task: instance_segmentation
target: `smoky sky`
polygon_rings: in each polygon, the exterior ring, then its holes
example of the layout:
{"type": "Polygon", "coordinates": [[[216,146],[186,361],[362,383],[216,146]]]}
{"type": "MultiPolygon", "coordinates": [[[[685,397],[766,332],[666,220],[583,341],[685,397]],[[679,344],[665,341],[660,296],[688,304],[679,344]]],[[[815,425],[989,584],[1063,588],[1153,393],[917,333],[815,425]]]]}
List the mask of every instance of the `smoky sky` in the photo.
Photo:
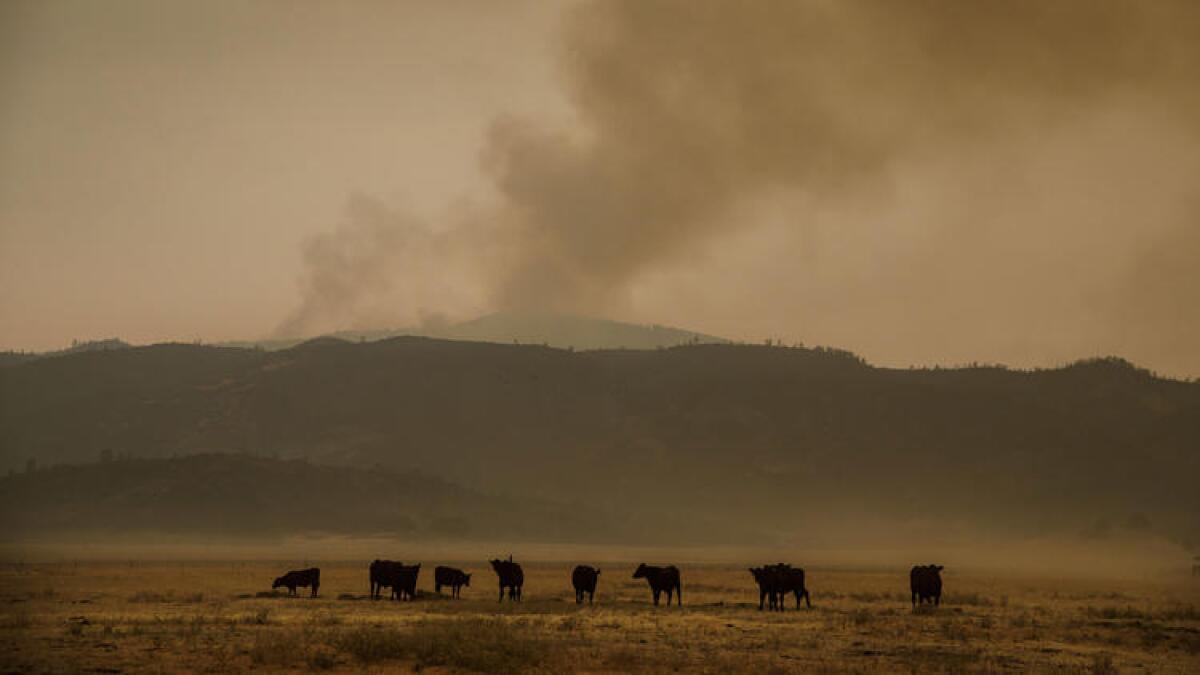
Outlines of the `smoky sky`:
{"type": "MultiPolygon", "coordinates": [[[[1097,354],[1117,354],[1170,374],[1200,375],[1200,266],[1194,263],[1200,243],[1200,6],[1192,2],[984,2],[851,0],[842,2],[584,2],[537,6],[511,25],[510,42],[465,12],[438,21],[435,28],[467,50],[463,35],[490,35],[485,48],[511,59],[485,79],[511,94],[475,108],[455,138],[471,152],[471,171],[446,171],[442,193],[346,185],[336,198],[319,202],[328,224],[247,242],[276,276],[286,270],[299,286],[299,298],[251,304],[256,316],[276,316],[274,325],[241,324],[280,335],[310,334],[336,328],[413,325],[508,309],[566,312],[678,325],[740,339],[777,338],[846,347],[883,364],[1001,362],[1019,366],[1050,365],[1097,354]],[[513,61],[510,46],[531,42],[546,45],[513,61]],[[539,74],[505,79],[507,71],[539,74]]],[[[350,61],[354,87],[338,85],[339,70],[288,75],[266,102],[284,96],[292,79],[343,102],[336,113],[349,139],[366,89],[382,100],[419,98],[460,82],[454,71],[423,80],[388,78],[389,67],[350,61]]],[[[378,23],[364,3],[330,28],[351,36],[378,23]]],[[[392,160],[416,170],[445,160],[434,146],[392,160]]],[[[445,116],[445,110],[396,117],[394,128],[410,132],[445,116]]],[[[312,199],[273,185],[262,198],[292,204],[312,199]]],[[[435,40],[417,59],[452,59],[456,51],[435,40]]],[[[293,138],[297,145],[339,144],[336,125],[318,139],[293,138]]],[[[322,29],[300,18],[285,28],[320,36],[322,29]]],[[[330,47],[330,56],[355,56],[352,40],[330,47]]],[[[274,135],[268,105],[257,133],[274,135]]],[[[241,31],[234,41],[254,42],[254,31],[241,31]]]]}

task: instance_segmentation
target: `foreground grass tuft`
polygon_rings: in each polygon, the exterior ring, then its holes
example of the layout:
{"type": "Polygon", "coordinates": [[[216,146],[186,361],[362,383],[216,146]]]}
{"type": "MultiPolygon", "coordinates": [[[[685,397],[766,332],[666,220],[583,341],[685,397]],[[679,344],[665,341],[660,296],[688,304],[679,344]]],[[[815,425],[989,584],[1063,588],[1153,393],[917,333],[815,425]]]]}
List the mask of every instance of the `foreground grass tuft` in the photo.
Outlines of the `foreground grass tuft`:
{"type": "Polygon", "coordinates": [[[400,658],[414,660],[417,667],[444,666],[493,673],[515,673],[537,667],[546,661],[551,651],[550,643],[540,638],[528,627],[498,618],[473,618],[448,620],[421,620],[407,628],[389,628],[363,626],[342,632],[335,639],[335,646],[364,664],[400,658]]]}

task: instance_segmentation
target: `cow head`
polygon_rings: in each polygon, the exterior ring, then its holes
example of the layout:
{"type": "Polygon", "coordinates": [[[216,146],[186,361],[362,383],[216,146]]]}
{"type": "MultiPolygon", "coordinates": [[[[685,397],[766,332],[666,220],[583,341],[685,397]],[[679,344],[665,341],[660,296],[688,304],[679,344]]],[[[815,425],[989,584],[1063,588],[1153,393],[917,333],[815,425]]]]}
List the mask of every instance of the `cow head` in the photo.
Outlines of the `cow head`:
{"type": "Polygon", "coordinates": [[[930,567],[932,571],[940,573],[944,568],[944,566],[938,565],[931,565],[930,567]]]}
{"type": "Polygon", "coordinates": [[[470,585],[471,574],[464,574],[463,577],[463,581],[464,585],[469,587],[470,585]]]}
{"type": "Polygon", "coordinates": [[[499,559],[493,559],[489,561],[494,570],[498,572],[502,569],[506,562],[499,559]]]}
{"type": "Polygon", "coordinates": [[[646,564],[642,562],[633,574],[632,578],[636,579],[641,578],[645,578],[648,574],[648,568],[646,564]]]}
{"type": "Polygon", "coordinates": [[[279,577],[274,580],[272,585],[272,589],[276,589],[284,585],[285,581],[285,577],[279,577]]]}

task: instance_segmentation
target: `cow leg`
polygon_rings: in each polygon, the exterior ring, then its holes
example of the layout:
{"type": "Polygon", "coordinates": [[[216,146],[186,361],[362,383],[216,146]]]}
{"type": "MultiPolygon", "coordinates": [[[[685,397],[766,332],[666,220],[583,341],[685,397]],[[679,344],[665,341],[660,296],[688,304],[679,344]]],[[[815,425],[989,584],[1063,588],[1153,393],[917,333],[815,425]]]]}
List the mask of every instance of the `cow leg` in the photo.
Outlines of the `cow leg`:
{"type": "Polygon", "coordinates": [[[811,609],[812,606],[809,592],[806,589],[804,592],[804,596],[807,608],[811,609]]]}
{"type": "Polygon", "coordinates": [[[661,591],[655,589],[652,591],[653,597],[653,603],[656,607],[659,605],[660,595],[661,591]]]}
{"type": "Polygon", "coordinates": [[[934,605],[936,606],[940,606],[940,593],[937,594],[933,596],[934,605]]]}
{"type": "Polygon", "coordinates": [[[502,602],[504,598],[504,594],[505,590],[503,585],[500,586],[499,597],[499,602],[502,602]]]}
{"type": "Polygon", "coordinates": [[[312,587],[312,593],[311,597],[317,597],[318,595],[319,588],[319,584],[315,583],[314,583],[312,587]]]}
{"type": "Polygon", "coordinates": [[[594,604],[594,591],[589,591],[589,604],[594,604]]]}
{"type": "Polygon", "coordinates": [[[681,607],[682,605],[682,590],[681,585],[676,585],[676,591],[677,605],[681,607]]]}

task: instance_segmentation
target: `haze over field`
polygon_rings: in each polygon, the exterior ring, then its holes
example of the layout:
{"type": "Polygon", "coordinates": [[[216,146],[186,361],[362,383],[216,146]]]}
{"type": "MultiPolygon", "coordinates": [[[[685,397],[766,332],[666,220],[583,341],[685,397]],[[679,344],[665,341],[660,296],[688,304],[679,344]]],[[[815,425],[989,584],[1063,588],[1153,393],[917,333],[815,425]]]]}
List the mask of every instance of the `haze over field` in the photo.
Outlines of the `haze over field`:
{"type": "Polygon", "coordinates": [[[333,672],[1042,673],[1200,673],[1200,0],[0,0],[0,672],[333,672]]]}
{"type": "Polygon", "coordinates": [[[1200,377],[1200,273],[1193,260],[1200,247],[1200,5],[1186,0],[1107,2],[717,2],[183,3],[6,2],[0,17],[0,348],[60,349],[72,338],[224,340],[456,322],[499,311],[558,312],[670,325],[734,339],[778,338],[848,348],[879,364],[1000,362],[1044,367],[1110,353],[1172,376],[1200,377]]]}

